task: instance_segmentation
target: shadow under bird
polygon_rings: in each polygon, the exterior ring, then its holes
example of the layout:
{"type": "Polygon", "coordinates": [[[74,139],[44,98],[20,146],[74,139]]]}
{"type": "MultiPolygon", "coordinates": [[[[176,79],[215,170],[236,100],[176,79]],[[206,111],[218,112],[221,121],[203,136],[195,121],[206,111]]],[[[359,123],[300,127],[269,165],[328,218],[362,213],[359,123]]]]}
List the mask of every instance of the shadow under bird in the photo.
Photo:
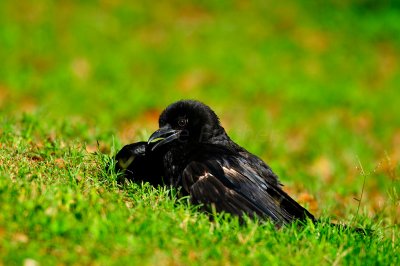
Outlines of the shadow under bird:
{"type": "Polygon", "coordinates": [[[290,223],[296,220],[304,221],[308,219],[315,221],[314,216],[282,190],[282,185],[279,181],[277,176],[266,163],[231,140],[221,125],[218,117],[211,108],[200,102],[192,100],[182,100],[172,104],[163,111],[159,118],[159,129],[152,134],[147,143],[139,142],[125,146],[116,156],[118,167],[126,169],[125,173],[127,178],[139,181],[149,181],[153,184],[159,184],[162,179],[167,184],[183,188],[194,204],[201,204],[213,208],[218,212],[226,212],[241,217],[245,215],[252,217],[256,216],[262,219],[270,219],[278,226],[290,223]]]}

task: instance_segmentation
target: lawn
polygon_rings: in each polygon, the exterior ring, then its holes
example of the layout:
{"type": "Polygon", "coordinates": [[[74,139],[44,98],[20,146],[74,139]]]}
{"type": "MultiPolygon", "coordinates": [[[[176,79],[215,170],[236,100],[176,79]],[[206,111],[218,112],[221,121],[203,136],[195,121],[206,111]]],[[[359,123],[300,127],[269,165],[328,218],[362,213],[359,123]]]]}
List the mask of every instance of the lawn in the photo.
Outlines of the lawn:
{"type": "Polygon", "coordinates": [[[156,1],[98,1],[2,0],[0,7],[0,265],[292,265],[400,265],[400,239],[400,114],[400,5],[395,1],[284,1],[156,1]],[[320,225],[309,224],[300,229],[296,224],[277,231],[270,223],[248,220],[244,225],[228,215],[213,215],[212,219],[168,187],[153,188],[147,184],[117,185],[112,157],[123,145],[147,138],[158,126],[158,115],[170,103],[185,98],[201,100],[213,108],[232,139],[267,162],[278,175],[289,193],[323,221],[320,225]],[[371,234],[361,235],[350,230],[340,230],[326,225],[330,220],[372,230],[371,234]]]}

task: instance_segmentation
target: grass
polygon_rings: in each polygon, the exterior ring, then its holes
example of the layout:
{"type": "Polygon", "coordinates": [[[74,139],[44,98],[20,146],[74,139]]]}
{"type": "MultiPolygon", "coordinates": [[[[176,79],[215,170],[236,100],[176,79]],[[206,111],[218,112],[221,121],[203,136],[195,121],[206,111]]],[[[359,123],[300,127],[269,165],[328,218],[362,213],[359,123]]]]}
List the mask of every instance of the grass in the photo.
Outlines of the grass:
{"type": "Polygon", "coordinates": [[[0,1],[0,57],[2,64],[0,77],[0,265],[28,265],[35,262],[45,265],[63,264],[118,265],[259,265],[272,264],[399,265],[399,201],[400,118],[398,114],[400,74],[399,58],[400,50],[400,7],[393,1],[359,1],[312,3],[305,1],[252,1],[248,3],[225,1],[202,1],[198,3],[174,0],[150,5],[145,1],[118,2],[106,1],[58,1],[0,1]],[[178,198],[175,191],[165,187],[153,188],[145,184],[132,184],[121,187],[116,184],[116,174],[106,167],[112,162],[111,157],[122,145],[147,138],[157,127],[157,115],[168,104],[180,98],[196,98],[212,106],[220,116],[224,126],[235,141],[266,160],[280,177],[289,192],[325,222],[338,221],[373,230],[374,234],[365,236],[327,226],[307,224],[302,230],[295,225],[276,231],[271,224],[249,220],[242,226],[232,217],[217,214],[213,220],[183,199],[178,198]]]}

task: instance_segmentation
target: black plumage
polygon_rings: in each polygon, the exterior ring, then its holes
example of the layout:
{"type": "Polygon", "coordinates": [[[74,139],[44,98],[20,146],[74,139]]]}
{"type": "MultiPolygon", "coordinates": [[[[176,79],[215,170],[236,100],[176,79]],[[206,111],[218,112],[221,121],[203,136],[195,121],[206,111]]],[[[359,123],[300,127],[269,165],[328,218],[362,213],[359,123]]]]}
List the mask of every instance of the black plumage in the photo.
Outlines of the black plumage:
{"type": "Polygon", "coordinates": [[[218,117],[209,107],[197,101],[189,100],[183,100],[172,104],[165,109],[160,116],[159,121],[160,129],[153,133],[149,140],[148,154],[157,154],[155,162],[147,169],[162,168],[161,173],[170,184],[181,187],[189,194],[192,201],[207,206],[213,206],[217,212],[227,212],[240,217],[246,216],[257,216],[263,219],[268,218],[278,225],[286,224],[296,220],[304,220],[308,218],[314,221],[314,216],[284,192],[276,174],[259,158],[238,145],[230,139],[221,125],[218,117]]]}
{"type": "Polygon", "coordinates": [[[162,155],[160,154],[160,150],[156,151],[151,151],[151,149],[154,145],[154,143],[150,144],[146,142],[138,142],[132,144],[126,145],[116,154],[115,158],[116,162],[115,166],[116,172],[120,173],[119,181],[123,181],[125,178],[129,180],[140,182],[148,182],[154,186],[163,184],[163,178],[162,155]]]}

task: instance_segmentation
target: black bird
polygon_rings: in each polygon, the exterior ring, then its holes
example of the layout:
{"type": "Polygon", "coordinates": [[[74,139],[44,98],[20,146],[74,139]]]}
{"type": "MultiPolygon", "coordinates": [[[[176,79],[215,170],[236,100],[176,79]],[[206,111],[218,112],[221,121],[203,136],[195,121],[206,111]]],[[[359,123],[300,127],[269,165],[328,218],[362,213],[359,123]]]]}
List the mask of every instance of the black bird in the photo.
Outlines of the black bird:
{"type": "Polygon", "coordinates": [[[157,154],[162,159],[163,175],[174,185],[181,186],[190,196],[192,202],[196,204],[200,203],[213,208],[218,212],[227,212],[242,218],[244,215],[270,219],[279,226],[298,220],[303,221],[307,219],[315,221],[314,216],[284,192],[276,174],[259,158],[238,145],[230,139],[221,125],[218,117],[208,106],[200,102],[192,100],[183,100],[174,103],[167,107],[159,117],[159,129],[152,134],[148,141],[152,152],[163,151],[157,154]]]}
{"type": "Polygon", "coordinates": [[[116,163],[115,167],[116,171],[122,173],[118,181],[123,181],[124,178],[134,181],[139,182],[148,182],[154,186],[163,185],[163,175],[162,158],[163,158],[161,153],[162,149],[152,152],[151,149],[157,142],[149,144],[146,142],[139,142],[127,145],[126,145],[117,153],[115,157],[116,163]]]}

